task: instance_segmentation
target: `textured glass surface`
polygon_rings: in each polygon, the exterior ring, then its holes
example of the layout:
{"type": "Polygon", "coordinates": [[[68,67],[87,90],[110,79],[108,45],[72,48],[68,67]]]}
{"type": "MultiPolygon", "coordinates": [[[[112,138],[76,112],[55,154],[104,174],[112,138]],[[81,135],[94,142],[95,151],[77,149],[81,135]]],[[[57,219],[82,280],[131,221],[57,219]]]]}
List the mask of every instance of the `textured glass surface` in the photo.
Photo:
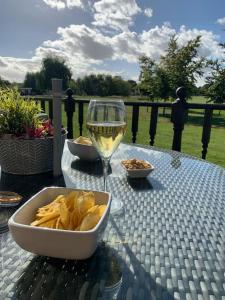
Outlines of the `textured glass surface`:
{"type": "MultiPolygon", "coordinates": [[[[118,150],[112,157],[110,174],[108,178],[110,191],[124,203],[124,210],[122,214],[110,218],[104,237],[93,257],[85,261],[66,261],[36,256],[25,251],[16,245],[9,232],[1,235],[0,294],[0,299],[79,299],[223,299],[225,292],[225,170],[215,165],[175,152],[157,150],[156,148],[145,148],[121,144],[118,150]],[[148,160],[156,169],[145,179],[128,179],[124,170],[120,164],[120,160],[130,158],[136,158],[148,160]]],[[[65,184],[69,187],[85,188],[99,190],[103,190],[102,170],[100,162],[83,162],[71,155],[65,146],[62,162],[65,184]]]]}

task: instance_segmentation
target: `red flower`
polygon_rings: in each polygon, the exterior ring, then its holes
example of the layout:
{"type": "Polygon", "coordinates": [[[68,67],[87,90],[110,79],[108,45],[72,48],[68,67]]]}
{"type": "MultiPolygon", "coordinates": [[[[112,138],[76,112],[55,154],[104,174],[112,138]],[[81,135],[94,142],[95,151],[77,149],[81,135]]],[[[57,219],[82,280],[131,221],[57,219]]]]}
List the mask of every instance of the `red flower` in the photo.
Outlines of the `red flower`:
{"type": "Polygon", "coordinates": [[[45,130],[47,133],[47,134],[52,136],[53,134],[54,136],[54,129],[52,125],[50,120],[43,122],[42,124],[45,129],[45,130]]]}
{"type": "MultiPolygon", "coordinates": [[[[32,128],[25,127],[26,134],[27,134],[29,138],[43,138],[49,136],[53,136],[54,134],[54,127],[52,125],[50,120],[46,120],[48,121],[42,122],[42,124],[38,127],[37,128],[31,127],[32,128]]],[[[66,130],[62,129],[62,133],[66,132],[64,131],[66,130]]]]}

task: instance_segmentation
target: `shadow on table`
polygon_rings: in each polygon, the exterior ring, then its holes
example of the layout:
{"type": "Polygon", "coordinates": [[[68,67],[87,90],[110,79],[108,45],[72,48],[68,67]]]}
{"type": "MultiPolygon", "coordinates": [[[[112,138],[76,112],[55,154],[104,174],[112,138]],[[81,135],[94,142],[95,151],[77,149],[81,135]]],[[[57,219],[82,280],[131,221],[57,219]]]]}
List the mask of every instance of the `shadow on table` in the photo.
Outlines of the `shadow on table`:
{"type": "Polygon", "coordinates": [[[2,172],[1,175],[0,186],[0,190],[3,191],[11,191],[15,192],[19,194],[23,197],[22,203],[23,203],[27,200],[33,195],[39,191],[43,188],[47,186],[65,186],[65,184],[63,176],[55,177],[54,177],[52,172],[34,175],[15,175],[9,174],[2,172]]]}
{"type": "Polygon", "coordinates": [[[15,175],[9,174],[2,172],[1,174],[0,187],[0,191],[10,191],[15,192],[22,196],[22,200],[17,206],[11,207],[4,207],[0,208],[0,232],[4,232],[8,231],[8,220],[14,212],[32,196],[38,192],[42,189],[47,186],[66,186],[62,175],[56,178],[55,178],[51,172],[35,175],[15,175]],[[7,224],[4,226],[2,225],[7,224]]]}
{"type": "Polygon", "coordinates": [[[114,299],[135,299],[132,296],[138,299],[174,299],[166,290],[160,286],[149,276],[131,251],[129,247],[125,246],[130,260],[129,265],[127,261],[124,261],[113,248],[102,242],[93,256],[85,261],[65,260],[50,258],[39,256],[34,257],[16,282],[13,291],[13,295],[12,299],[22,300],[27,299],[101,299],[107,300],[114,299]]]}
{"type": "MultiPolygon", "coordinates": [[[[125,249],[127,257],[130,258],[125,260],[130,262],[130,264],[132,267],[133,272],[131,273],[128,267],[126,262],[124,267],[129,274],[129,281],[131,281],[129,285],[133,287],[138,287],[138,291],[134,294],[132,299],[152,299],[173,300],[174,298],[168,290],[164,287],[156,283],[156,282],[146,271],[139,260],[138,260],[136,256],[132,251],[130,247],[126,242],[123,245],[125,249]]],[[[123,236],[113,217],[111,217],[111,222],[113,226],[121,240],[123,240],[123,236]]],[[[126,292],[128,287],[123,285],[121,289],[121,295],[126,294],[128,298],[128,292],[126,292]]],[[[124,270],[123,273],[124,275],[124,270]]]]}
{"type": "MultiPolygon", "coordinates": [[[[87,174],[90,175],[98,177],[102,177],[103,175],[103,171],[102,164],[101,160],[91,161],[85,161],[78,159],[76,160],[74,160],[71,164],[71,168],[73,169],[87,174]]],[[[110,175],[112,172],[111,168],[109,165],[108,175],[110,175]]]]}
{"type": "Polygon", "coordinates": [[[133,189],[139,191],[144,191],[153,189],[153,187],[151,183],[148,179],[149,178],[129,178],[128,176],[127,180],[129,184],[132,188],[133,189]]]}
{"type": "Polygon", "coordinates": [[[34,257],[24,271],[22,275],[15,284],[13,299],[88,299],[106,299],[104,300],[116,299],[120,290],[122,282],[122,272],[120,266],[118,254],[114,250],[102,242],[93,256],[87,260],[81,261],[56,259],[39,256],[34,257]]]}
{"type": "Polygon", "coordinates": [[[159,181],[152,177],[142,178],[129,178],[128,176],[127,180],[129,184],[132,188],[133,189],[137,191],[145,191],[154,189],[155,190],[163,190],[164,188],[164,187],[159,181]]]}

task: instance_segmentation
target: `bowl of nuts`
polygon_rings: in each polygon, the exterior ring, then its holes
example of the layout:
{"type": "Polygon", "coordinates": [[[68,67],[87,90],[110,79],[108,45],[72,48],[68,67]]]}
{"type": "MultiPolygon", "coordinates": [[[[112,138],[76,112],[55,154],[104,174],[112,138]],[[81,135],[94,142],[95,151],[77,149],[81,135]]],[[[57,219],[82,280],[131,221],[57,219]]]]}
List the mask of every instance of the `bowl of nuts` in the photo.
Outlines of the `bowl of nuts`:
{"type": "Polygon", "coordinates": [[[128,177],[133,178],[142,178],[146,177],[154,170],[154,166],[147,161],[145,160],[134,159],[136,158],[132,159],[129,159],[121,161],[122,166],[126,171],[128,177]]]}

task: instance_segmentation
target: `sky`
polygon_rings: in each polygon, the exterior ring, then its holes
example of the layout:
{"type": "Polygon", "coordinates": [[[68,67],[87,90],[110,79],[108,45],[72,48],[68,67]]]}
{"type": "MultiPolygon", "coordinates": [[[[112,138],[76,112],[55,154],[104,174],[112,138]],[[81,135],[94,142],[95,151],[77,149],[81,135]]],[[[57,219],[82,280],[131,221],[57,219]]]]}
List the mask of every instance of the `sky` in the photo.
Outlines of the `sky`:
{"type": "Polygon", "coordinates": [[[40,70],[42,58],[48,55],[56,55],[65,59],[75,79],[91,73],[104,73],[121,76],[126,79],[132,79],[137,80],[140,73],[138,59],[141,55],[146,55],[157,61],[164,54],[171,36],[175,35],[180,46],[186,45],[189,40],[201,35],[201,44],[198,54],[208,58],[219,59],[225,58],[225,54],[218,45],[219,42],[225,42],[225,0],[115,0],[0,0],[0,77],[12,81],[23,82],[26,72],[35,72],[40,70]]]}

